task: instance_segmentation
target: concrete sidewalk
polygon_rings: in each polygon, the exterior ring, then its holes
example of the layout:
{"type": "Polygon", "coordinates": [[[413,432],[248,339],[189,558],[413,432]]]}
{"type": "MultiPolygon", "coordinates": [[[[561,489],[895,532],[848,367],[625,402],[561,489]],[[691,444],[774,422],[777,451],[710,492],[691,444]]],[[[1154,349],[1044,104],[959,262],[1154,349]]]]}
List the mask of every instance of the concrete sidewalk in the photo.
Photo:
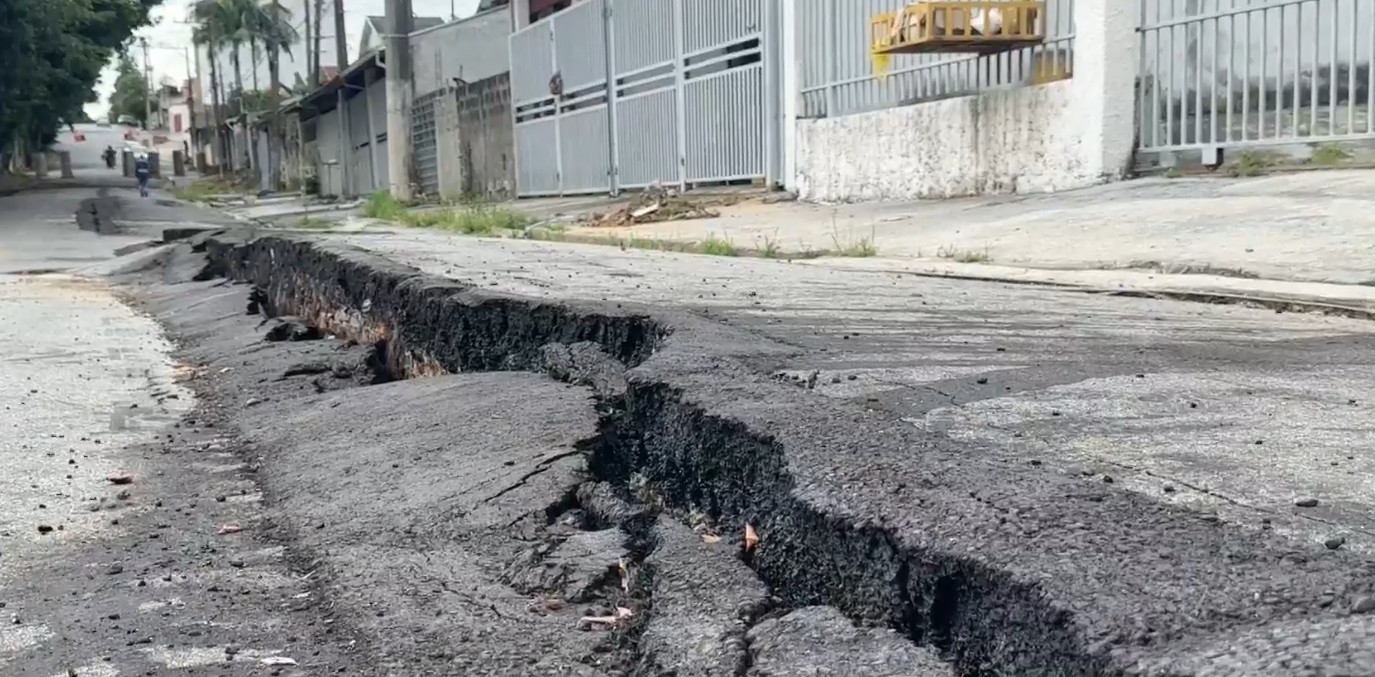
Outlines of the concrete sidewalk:
{"type": "MultiPolygon", "coordinates": [[[[1375,171],[1312,171],[1247,179],[1215,178],[1145,179],[1050,195],[989,197],[942,201],[824,205],[795,202],[764,204],[751,200],[718,208],[720,218],[647,224],[631,228],[589,229],[597,233],[615,232],[650,238],[683,239],[725,238],[744,248],[771,241],[784,251],[840,248],[859,240],[872,239],[880,257],[928,261],[974,261],[1014,267],[1065,270],[1143,269],[1171,273],[1217,273],[1231,277],[1348,284],[1375,282],[1375,178],[1375,171]]],[[[542,201],[522,202],[523,206],[539,210],[542,201]]]]}

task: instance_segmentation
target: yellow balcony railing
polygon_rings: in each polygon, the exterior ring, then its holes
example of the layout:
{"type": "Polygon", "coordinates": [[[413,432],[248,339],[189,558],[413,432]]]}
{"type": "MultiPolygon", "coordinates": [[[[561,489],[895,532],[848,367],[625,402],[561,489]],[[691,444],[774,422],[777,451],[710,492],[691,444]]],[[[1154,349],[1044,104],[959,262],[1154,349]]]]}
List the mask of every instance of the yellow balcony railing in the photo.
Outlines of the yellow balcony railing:
{"type": "Polygon", "coordinates": [[[876,15],[871,19],[872,51],[875,56],[921,53],[969,53],[988,54],[1001,52],[1042,43],[1044,36],[1040,22],[1045,13],[1044,2],[1029,0],[934,0],[911,4],[897,11],[876,15]]]}

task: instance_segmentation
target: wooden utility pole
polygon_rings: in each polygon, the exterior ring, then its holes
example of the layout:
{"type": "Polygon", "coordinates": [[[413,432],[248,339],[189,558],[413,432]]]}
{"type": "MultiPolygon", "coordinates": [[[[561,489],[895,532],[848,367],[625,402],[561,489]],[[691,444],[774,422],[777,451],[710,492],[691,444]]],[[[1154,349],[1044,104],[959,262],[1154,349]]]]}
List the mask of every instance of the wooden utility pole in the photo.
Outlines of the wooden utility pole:
{"type": "Polygon", "coordinates": [[[409,37],[414,25],[410,0],[387,0],[386,8],[387,30],[385,57],[387,66],[386,80],[388,173],[390,194],[402,202],[412,199],[411,181],[412,136],[411,131],[411,59],[409,37]]]}
{"type": "Polygon", "coordinates": [[[350,63],[348,53],[345,19],[344,0],[333,0],[334,8],[334,23],[337,66],[341,73],[350,63]]]}
{"type": "Polygon", "coordinates": [[[321,37],[323,30],[323,0],[314,0],[315,30],[313,39],[312,52],[314,56],[313,67],[310,72],[311,82],[311,88],[318,87],[322,84],[321,77],[321,37]]]}
{"type": "Polygon", "coordinates": [[[196,68],[193,76],[192,72],[191,57],[191,47],[184,47],[184,57],[186,61],[187,75],[186,90],[184,98],[187,104],[190,142],[189,147],[192,157],[185,160],[198,169],[195,159],[199,156],[198,136],[196,123],[197,119],[195,109],[197,102],[196,90],[200,83],[199,59],[196,60],[196,68]]]}
{"type": "MultiPolygon", "coordinates": [[[[315,71],[314,63],[318,59],[318,51],[313,51],[311,46],[315,44],[312,37],[312,21],[311,16],[312,0],[302,0],[304,12],[304,42],[307,53],[306,78],[312,78],[315,71]]],[[[311,89],[318,85],[317,80],[311,79],[309,84],[311,89]]]]}
{"type": "Polygon", "coordinates": [[[154,90],[152,80],[152,74],[149,55],[149,47],[146,38],[140,37],[139,41],[143,52],[143,67],[145,82],[145,115],[143,128],[146,132],[150,128],[152,113],[152,100],[154,90]]]}
{"type": "MultiPolygon", "coordinates": [[[[352,176],[353,145],[350,132],[351,126],[346,107],[346,99],[347,85],[338,88],[336,98],[339,134],[339,154],[338,162],[342,182],[340,195],[353,195],[351,184],[352,176]]],[[[338,76],[342,79],[349,64],[345,21],[344,0],[333,0],[336,56],[338,76]]]]}

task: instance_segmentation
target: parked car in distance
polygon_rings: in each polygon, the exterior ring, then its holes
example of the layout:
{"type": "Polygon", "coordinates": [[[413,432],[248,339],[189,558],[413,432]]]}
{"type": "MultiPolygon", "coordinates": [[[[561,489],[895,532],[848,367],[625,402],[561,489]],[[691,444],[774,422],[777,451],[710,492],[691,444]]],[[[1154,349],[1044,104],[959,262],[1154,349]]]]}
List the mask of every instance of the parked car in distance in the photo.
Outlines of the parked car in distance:
{"type": "Polygon", "coordinates": [[[127,114],[123,114],[118,117],[117,122],[122,125],[134,127],[138,126],[137,120],[134,116],[127,114]]]}

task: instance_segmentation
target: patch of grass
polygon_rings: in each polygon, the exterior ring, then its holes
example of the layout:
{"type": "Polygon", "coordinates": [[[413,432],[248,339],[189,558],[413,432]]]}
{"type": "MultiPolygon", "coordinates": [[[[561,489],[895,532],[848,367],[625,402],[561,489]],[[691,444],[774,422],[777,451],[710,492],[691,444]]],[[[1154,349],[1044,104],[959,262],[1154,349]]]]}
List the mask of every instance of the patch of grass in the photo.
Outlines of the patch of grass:
{"type": "Polygon", "coordinates": [[[871,257],[878,254],[872,238],[863,238],[832,249],[814,249],[804,244],[801,249],[794,251],[783,250],[775,238],[760,238],[755,248],[744,248],[736,246],[730,239],[716,234],[710,234],[702,241],[693,241],[665,239],[632,235],[570,233],[541,225],[522,232],[520,236],[530,240],[611,246],[619,248],[732,257],[753,257],[792,260],[814,259],[825,257],[871,257]]]}
{"type": "Polygon", "coordinates": [[[961,263],[987,263],[992,260],[987,249],[981,252],[976,250],[964,249],[943,246],[937,248],[937,257],[939,258],[952,260],[961,263]]]}
{"type": "Polygon", "coordinates": [[[229,193],[238,192],[238,187],[231,181],[222,180],[218,178],[208,178],[199,180],[175,189],[174,194],[176,198],[187,202],[204,203],[210,202],[214,196],[229,193]]]}
{"type": "Polygon", "coordinates": [[[1244,150],[1238,154],[1237,159],[1228,165],[1227,171],[1230,176],[1237,177],[1252,177],[1264,175],[1274,164],[1270,157],[1251,150],[1244,150]]]}
{"type": "Polygon", "coordinates": [[[1321,145],[1314,149],[1311,158],[1312,164],[1322,166],[1330,166],[1343,164],[1351,160],[1353,156],[1349,151],[1336,144],[1329,143],[1321,145]]]}
{"type": "Polygon", "coordinates": [[[730,240],[711,234],[699,244],[699,249],[701,254],[716,256],[734,257],[739,255],[738,250],[730,240]]]}
{"type": "Polygon", "coordinates": [[[1183,177],[1183,172],[1177,167],[1171,167],[1162,175],[1166,178],[1171,179],[1177,179],[1183,177]]]}
{"type": "Polygon", "coordinates": [[[320,229],[332,227],[334,223],[329,220],[306,215],[300,218],[296,224],[298,228],[309,229],[320,229]]]}
{"type": "MultiPolygon", "coordinates": [[[[377,199],[376,213],[395,215],[389,218],[382,215],[374,218],[386,218],[411,227],[430,228],[475,235],[492,235],[512,231],[522,231],[535,221],[529,216],[499,205],[474,203],[463,206],[452,206],[422,211],[410,211],[402,207],[399,214],[394,212],[392,205],[387,203],[387,199],[377,199]]],[[[372,201],[365,209],[365,215],[372,206],[372,201]]]]}
{"type": "Polygon", "coordinates": [[[395,198],[387,191],[380,190],[370,194],[363,206],[362,213],[365,217],[391,221],[403,221],[408,214],[407,206],[395,198]]]}

